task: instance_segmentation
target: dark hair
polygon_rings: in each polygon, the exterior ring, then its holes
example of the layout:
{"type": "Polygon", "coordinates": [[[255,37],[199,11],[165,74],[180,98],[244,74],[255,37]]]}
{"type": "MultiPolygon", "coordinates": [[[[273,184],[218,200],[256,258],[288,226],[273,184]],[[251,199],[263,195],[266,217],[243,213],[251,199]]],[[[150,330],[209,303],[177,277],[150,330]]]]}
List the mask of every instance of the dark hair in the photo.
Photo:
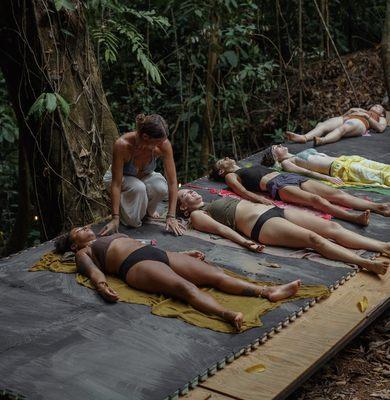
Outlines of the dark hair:
{"type": "Polygon", "coordinates": [[[222,182],[224,182],[224,176],[220,175],[219,173],[220,169],[217,167],[216,162],[215,164],[211,166],[211,168],[209,172],[209,179],[212,180],[222,182]]]}
{"type": "Polygon", "coordinates": [[[276,161],[273,154],[272,150],[272,146],[271,146],[264,151],[261,163],[262,164],[267,167],[273,167],[276,161]]]}
{"type": "Polygon", "coordinates": [[[71,247],[74,242],[72,241],[70,232],[69,232],[62,235],[56,239],[54,243],[55,247],[55,252],[58,253],[63,254],[72,250],[71,247]]]}
{"type": "Polygon", "coordinates": [[[143,114],[139,114],[136,118],[136,125],[137,131],[141,134],[145,134],[153,139],[158,139],[167,137],[169,134],[168,125],[163,117],[157,114],[153,114],[146,116],[143,114]]]}
{"type": "Polygon", "coordinates": [[[180,208],[181,202],[178,197],[176,207],[176,216],[182,218],[187,219],[189,218],[188,215],[185,215],[185,211],[180,208]]]}

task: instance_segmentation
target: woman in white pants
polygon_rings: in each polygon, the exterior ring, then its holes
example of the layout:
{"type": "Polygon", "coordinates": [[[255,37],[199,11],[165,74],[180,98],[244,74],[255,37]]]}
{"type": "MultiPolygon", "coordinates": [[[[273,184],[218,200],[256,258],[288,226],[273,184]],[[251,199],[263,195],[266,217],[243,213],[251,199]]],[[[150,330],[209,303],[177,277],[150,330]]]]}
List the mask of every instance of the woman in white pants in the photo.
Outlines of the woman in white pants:
{"type": "Polygon", "coordinates": [[[172,147],[168,139],[168,127],[166,122],[160,115],[154,114],[147,116],[141,114],[136,117],[136,131],[124,134],[114,143],[112,167],[108,170],[103,178],[107,188],[110,188],[112,207],[112,220],[101,230],[100,235],[105,235],[117,231],[120,220],[125,226],[138,227],[142,224],[142,219],[147,215],[153,218],[158,218],[157,207],[158,203],[168,195],[168,210],[165,229],[173,231],[176,235],[181,235],[185,229],[176,220],[175,214],[177,199],[177,179],[172,147]],[[167,182],[160,173],[155,172],[156,162],[157,157],[162,157],[167,182]]]}

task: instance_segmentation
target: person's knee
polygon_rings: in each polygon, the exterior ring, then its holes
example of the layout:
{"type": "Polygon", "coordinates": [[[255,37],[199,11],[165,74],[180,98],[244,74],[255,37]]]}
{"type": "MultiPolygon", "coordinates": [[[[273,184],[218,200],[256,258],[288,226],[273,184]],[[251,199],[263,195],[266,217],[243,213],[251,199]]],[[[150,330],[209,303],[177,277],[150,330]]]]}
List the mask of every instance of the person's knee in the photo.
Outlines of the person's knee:
{"type": "Polygon", "coordinates": [[[168,189],[167,185],[164,181],[160,181],[153,184],[154,185],[147,186],[147,190],[149,197],[152,196],[160,198],[162,198],[166,197],[168,193],[168,189]]]}
{"type": "Polygon", "coordinates": [[[317,195],[312,195],[310,199],[311,203],[312,204],[317,207],[319,207],[324,206],[328,204],[327,200],[322,198],[321,196],[317,195]]]}
{"type": "Polygon", "coordinates": [[[222,269],[218,268],[218,270],[216,270],[212,277],[212,285],[217,288],[221,288],[228,284],[229,280],[231,279],[228,275],[224,273],[222,269]]]}
{"type": "Polygon", "coordinates": [[[328,226],[328,231],[334,233],[334,234],[338,234],[343,228],[342,227],[339,223],[333,221],[329,221],[328,226]]]}
{"type": "Polygon", "coordinates": [[[345,200],[346,201],[348,196],[347,195],[347,194],[339,190],[336,190],[336,191],[330,194],[329,197],[331,201],[341,201],[345,200]]]}
{"type": "Polygon", "coordinates": [[[195,285],[190,282],[184,281],[178,281],[174,286],[174,291],[177,297],[186,301],[189,302],[194,298],[197,296],[199,290],[195,285]]]}
{"type": "Polygon", "coordinates": [[[326,239],[314,232],[310,232],[308,235],[308,239],[309,245],[310,247],[317,250],[320,249],[324,247],[326,243],[326,239]]]}
{"type": "Polygon", "coordinates": [[[135,194],[146,194],[146,188],[145,184],[141,181],[139,180],[135,180],[137,181],[133,181],[131,185],[129,185],[128,190],[129,191],[135,194]]]}

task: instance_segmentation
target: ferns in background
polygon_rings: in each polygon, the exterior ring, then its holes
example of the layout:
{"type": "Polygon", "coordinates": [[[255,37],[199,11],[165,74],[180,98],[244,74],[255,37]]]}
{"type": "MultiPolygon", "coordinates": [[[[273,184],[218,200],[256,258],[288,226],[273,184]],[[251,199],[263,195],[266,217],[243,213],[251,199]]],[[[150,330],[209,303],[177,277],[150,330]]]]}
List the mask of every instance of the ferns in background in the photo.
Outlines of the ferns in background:
{"type": "Polygon", "coordinates": [[[92,35],[98,45],[103,51],[105,63],[111,64],[117,62],[118,52],[128,51],[134,55],[137,61],[143,68],[146,74],[151,78],[154,83],[161,84],[161,73],[159,69],[153,61],[147,44],[144,36],[132,21],[165,31],[170,25],[166,18],[158,15],[154,10],[147,11],[137,10],[122,4],[118,1],[98,0],[93,0],[88,2],[89,10],[91,14],[99,12],[103,17],[103,22],[100,26],[96,26],[96,18],[91,29],[92,35]]]}

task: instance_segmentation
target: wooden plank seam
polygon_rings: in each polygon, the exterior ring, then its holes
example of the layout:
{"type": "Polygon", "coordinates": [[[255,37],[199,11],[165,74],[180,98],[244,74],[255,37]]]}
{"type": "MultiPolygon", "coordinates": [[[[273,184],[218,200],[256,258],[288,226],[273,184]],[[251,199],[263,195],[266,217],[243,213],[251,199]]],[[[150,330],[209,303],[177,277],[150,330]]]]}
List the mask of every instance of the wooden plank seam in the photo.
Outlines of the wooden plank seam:
{"type": "MultiPolygon", "coordinates": [[[[262,344],[263,344],[289,325],[306,312],[321,300],[320,298],[316,298],[310,300],[296,311],[291,314],[282,322],[278,323],[276,327],[273,327],[267,332],[260,337],[256,339],[250,344],[245,346],[236,352],[229,355],[219,362],[214,364],[205,371],[163,400],[178,400],[179,396],[183,396],[188,394],[190,390],[195,388],[199,383],[203,383],[210,377],[216,374],[220,370],[224,369],[226,365],[231,363],[243,355],[247,355],[254,351],[262,344]]],[[[331,292],[333,292],[347,281],[356,276],[359,269],[355,269],[328,287],[331,292]]]]}

